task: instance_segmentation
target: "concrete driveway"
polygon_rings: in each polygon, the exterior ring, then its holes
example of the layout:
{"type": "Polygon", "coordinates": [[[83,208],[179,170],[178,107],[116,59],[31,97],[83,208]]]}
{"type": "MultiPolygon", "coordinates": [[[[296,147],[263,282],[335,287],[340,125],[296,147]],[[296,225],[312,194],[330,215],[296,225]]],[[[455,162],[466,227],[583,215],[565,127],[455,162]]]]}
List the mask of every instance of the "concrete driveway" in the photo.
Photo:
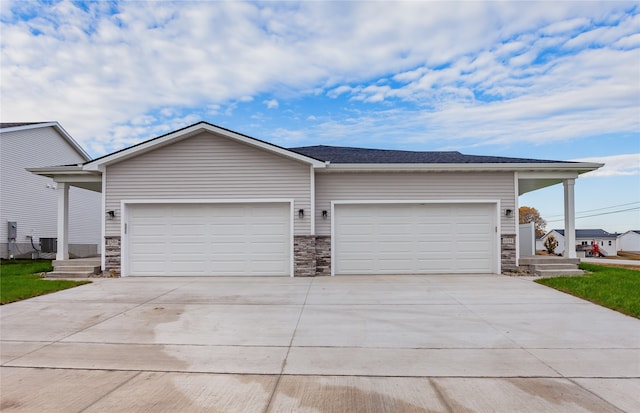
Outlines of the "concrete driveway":
{"type": "Polygon", "coordinates": [[[1,307],[1,411],[51,412],[465,412],[640,412],[640,321],[523,279],[501,276],[364,276],[360,277],[275,278],[145,278],[95,279],[93,284],[1,307]]]}

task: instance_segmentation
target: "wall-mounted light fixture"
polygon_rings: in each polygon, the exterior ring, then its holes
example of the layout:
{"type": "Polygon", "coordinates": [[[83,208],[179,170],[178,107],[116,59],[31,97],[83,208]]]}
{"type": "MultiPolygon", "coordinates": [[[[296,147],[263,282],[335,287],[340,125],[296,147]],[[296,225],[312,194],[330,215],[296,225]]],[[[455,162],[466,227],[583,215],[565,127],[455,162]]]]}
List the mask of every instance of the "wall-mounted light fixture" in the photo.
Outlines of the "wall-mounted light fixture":
{"type": "Polygon", "coordinates": [[[505,209],[505,216],[510,217],[512,216],[513,212],[513,210],[511,209],[505,209]]]}
{"type": "Polygon", "coordinates": [[[298,212],[298,217],[301,219],[305,218],[304,217],[304,209],[299,209],[298,212]]]}
{"type": "Polygon", "coordinates": [[[328,215],[328,211],[326,210],[322,210],[322,217],[323,219],[327,219],[328,215]]]}
{"type": "Polygon", "coordinates": [[[113,210],[108,210],[106,213],[106,215],[107,219],[111,220],[115,218],[115,211],[113,210]]]}

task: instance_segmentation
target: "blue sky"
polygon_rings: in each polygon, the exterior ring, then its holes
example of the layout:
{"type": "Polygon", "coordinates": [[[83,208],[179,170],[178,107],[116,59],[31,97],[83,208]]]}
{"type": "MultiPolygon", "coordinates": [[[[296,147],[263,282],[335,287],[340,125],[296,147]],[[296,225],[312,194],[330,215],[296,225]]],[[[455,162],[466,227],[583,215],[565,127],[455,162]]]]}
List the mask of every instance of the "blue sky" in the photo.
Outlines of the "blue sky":
{"type": "MultiPolygon", "coordinates": [[[[280,2],[10,1],[0,1],[1,60],[0,64],[2,122],[56,120],[95,157],[202,120],[287,147],[321,144],[413,150],[456,150],[469,154],[603,162],[607,165],[597,172],[581,176],[576,183],[577,227],[622,231],[640,228],[640,6],[635,2],[280,2]]],[[[519,203],[537,208],[549,222],[547,229],[562,227],[563,198],[561,185],[523,195],[519,203]]]]}

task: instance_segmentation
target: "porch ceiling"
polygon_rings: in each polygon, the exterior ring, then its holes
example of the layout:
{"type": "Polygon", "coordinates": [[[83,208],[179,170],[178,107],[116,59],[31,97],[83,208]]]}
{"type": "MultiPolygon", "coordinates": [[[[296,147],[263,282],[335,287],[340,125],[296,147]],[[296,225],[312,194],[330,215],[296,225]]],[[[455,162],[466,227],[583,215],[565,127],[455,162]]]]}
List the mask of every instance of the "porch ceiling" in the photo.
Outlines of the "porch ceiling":
{"type": "Polygon", "coordinates": [[[97,192],[102,192],[102,175],[100,172],[88,171],[83,170],[81,166],[67,166],[43,168],[29,168],[26,170],[40,176],[43,176],[51,178],[58,183],[65,183],[69,185],[97,192]]]}
{"type": "Polygon", "coordinates": [[[563,180],[563,178],[534,178],[530,179],[518,179],[518,195],[520,195],[540,189],[561,183],[563,180]]]}

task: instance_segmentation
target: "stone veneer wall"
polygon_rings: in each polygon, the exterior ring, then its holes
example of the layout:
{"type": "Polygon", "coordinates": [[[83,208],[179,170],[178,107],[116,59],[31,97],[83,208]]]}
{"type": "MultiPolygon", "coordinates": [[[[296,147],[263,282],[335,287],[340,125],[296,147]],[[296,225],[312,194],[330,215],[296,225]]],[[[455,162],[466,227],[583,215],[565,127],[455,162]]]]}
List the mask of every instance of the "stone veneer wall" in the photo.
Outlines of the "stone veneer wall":
{"type": "Polygon", "coordinates": [[[331,236],[294,236],[294,276],[306,276],[327,275],[331,274],[331,236]]]}
{"type": "Polygon", "coordinates": [[[316,247],[315,236],[294,236],[294,276],[303,276],[307,277],[316,275],[316,247]]]}
{"type": "Polygon", "coordinates": [[[503,234],[501,237],[501,262],[502,272],[512,272],[517,271],[516,260],[516,234],[503,234]]]}
{"type": "Polygon", "coordinates": [[[331,276],[331,236],[316,236],[315,254],[316,260],[316,275],[325,276],[331,276]]]}
{"type": "Polygon", "coordinates": [[[104,272],[112,276],[121,276],[121,236],[105,236],[105,267],[104,272]]]}

